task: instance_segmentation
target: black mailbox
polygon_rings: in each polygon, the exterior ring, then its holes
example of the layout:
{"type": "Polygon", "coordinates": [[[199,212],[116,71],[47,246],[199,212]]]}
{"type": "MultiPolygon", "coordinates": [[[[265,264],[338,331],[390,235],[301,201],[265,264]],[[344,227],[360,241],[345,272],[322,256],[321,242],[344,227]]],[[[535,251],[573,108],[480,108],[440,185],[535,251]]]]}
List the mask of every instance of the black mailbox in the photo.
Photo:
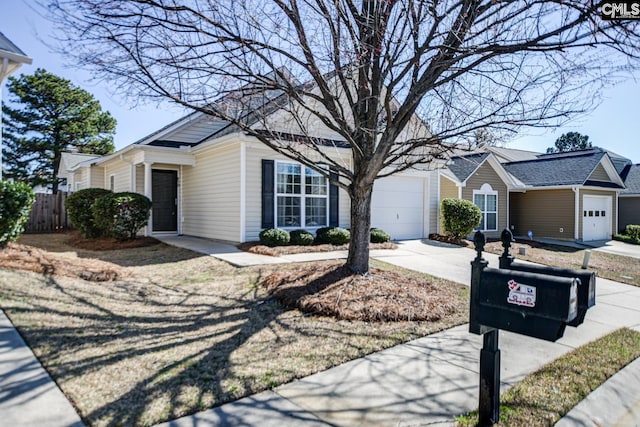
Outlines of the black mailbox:
{"type": "Polygon", "coordinates": [[[569,278],[577,278],[581,281],[578,286],[578,293],[577,297],[578,305],[578,313],[574,320],[568,323],[569,326],[577,326],[583,323],[587,310],[591,307],[595,305],[595,288],[596,276],[595,272],[568,269],[553,267],[532,265],[516,262],[512,262],[508,265],[500,268],[507,268],[513,270],[569,278]]]}
{"type": "Polygon", "coordinates": [[[578,307],[577,296],[579,280],[572,278],[556,277],[547,275],[509,270],[492,269],[487,267],[482,270],[478,295],[477,323],[489,327],[505,330],[551,341],[555,341],[562,337],[567,323],[572,321],[578,316],[578,307]]]}

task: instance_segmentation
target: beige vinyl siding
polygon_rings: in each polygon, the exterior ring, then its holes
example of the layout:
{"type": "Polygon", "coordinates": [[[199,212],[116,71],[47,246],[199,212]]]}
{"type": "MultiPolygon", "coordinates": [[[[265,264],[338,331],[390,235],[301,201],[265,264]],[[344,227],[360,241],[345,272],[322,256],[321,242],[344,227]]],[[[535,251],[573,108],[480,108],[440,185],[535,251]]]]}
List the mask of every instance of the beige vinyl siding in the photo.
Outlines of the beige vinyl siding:
{"type": "Polygon", "coordinates": [[[89,188],[89,180],[88,167],[82,167],[75,171],[73,175],[73,188],[69,189],[72,191],[77,191],[83,189],[89,188]]]}
{"type": "Polygon", "coordinates": [[[593,172],[589,178],[589,180],[592,180],[606,182],[611,182],[611,180],[608,175],[602,164],[598,164],[598,165],[593,172]]]}
{"type": "Polygon", "coordinates": [[[104,167],[105,171],[106,180],[105,184],[106,188],[109,188],[110,182],[110,176],[114,174],[114,185],[113,192],[126,192],[131,191],[131,164],[121,161],[117,161],[104,167]]]}
{"type": "MultiPolygon", "coordinates": [[[[246,151],[246,218],[245,241],[256,241],[261,230],[262,220],[262,159],[277,160],[292,162],[293,161],[267,148],[253,144],[247,144],[246,151]]],[[[339,224],[341,227],[348,228],[350,223],[350,200],[348,194],[340,188],[339,193],[339,224]]]]}
{"type": "Polygon", "coordinates": [[[611,198],[611,213],[610,218],[611,222],[610,226],[610,230],[615,233],[615,218],[617,218],[617,207],[615,202],[616,198],[616,191],[598,190],[586,190],[580,189],[579,207],[578,212],[580,213],[579,218],[579,239],[582,239],[583,227],[582,213],[583,211],[583,199],[585,195],[607,196],[611,198]]]}
{"type": "Polygon", "coordinates": [[[635,197],[620,197],[618,200],[619,207],[618,228],[618,232],[624,232],[627,225],[633,224],[640,225],[640,195],[635,197]]]}
{"type": "Polygon", "coordinates": [[[136,177],[135,192],[144,195],[144,178],[145,170],[144,165],[136,165],[136,177]]]}
{"type": "Polygon", "coordinates": [[[526,236],[529,230],[533,232],[534,237],[544,237],[570,240],[574,240],[575,220],[575,193],[570,189],[562,190],[531,190],[524,193],[511,192],[510,199],[511,203],[510,210],[510,224],[514,227],[513,232],[515,236],[526,236]],[[559,232],[562,227],[564,232],[559,232]]]}
{"type": "Polygon", "coordinates": [[[105,181],[104,168],[95,166],[91,168],[91,187],[94,188],[105,188],[105,181]]]}
{"type": "Polygon", "coordinates": [[[438,231],[439,205],[440,201],[438,197],[438,191],[440,182],[439,175],[439,170],[429,172],[429,181],[428,179],[429,190],[426,196],[428,205],[429,213],[429,228],[428,233],[437,233],[438,231]]]}
{"type": "MultiPolygon", "coordinates": [[[[240,144],[235,144],[230,146],[218,148],[212,148],[196,154],[196,167],[183,167],[183,175],[180,183],[182,199],[182,234],[236,242],[240,241],[240,144]]],[[[154,164],[153,168],[160,167],[154,164]]]]}
{"type": "Polygon", "coordinates": [[[497,200],[497,231],[488,231],[485,233],[487,237],[498,237],[504,228],[508,227],[508,220],[507,216],[508,208],[508,189],[506,185],[488,162],[484,162],[476,171],[473,175],[468,178],[466,182],[466,186],[462,188],[462,198],[474,202],[473,190],[480,190],[483,184],[488,184],[498,193],[497,200]]]}

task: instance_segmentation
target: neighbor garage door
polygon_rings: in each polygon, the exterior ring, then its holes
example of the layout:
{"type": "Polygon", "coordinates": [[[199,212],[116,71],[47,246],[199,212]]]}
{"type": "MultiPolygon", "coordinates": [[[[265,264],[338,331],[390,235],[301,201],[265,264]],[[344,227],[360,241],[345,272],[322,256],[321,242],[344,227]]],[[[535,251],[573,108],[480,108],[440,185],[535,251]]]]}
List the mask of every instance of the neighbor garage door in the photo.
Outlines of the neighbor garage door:
{"type": "Polygon", "coordinates": [[[583,222],[583,241],[603,240],[607,240],[611,238],[611,213],[612,198],[607,196],[591,196],[585,195],[583,199],[583,210],[582,214],[583,222]]]}
{"type": "Polygon", "coordinates": [[[381,228],[391,235],[393,240],[420,238],[424,237],[423,225],[424,221],[424,186],[426,181],[424,178],[391,177],[377,180],[374,185],[372,204],[372,227],[381,228]]]}

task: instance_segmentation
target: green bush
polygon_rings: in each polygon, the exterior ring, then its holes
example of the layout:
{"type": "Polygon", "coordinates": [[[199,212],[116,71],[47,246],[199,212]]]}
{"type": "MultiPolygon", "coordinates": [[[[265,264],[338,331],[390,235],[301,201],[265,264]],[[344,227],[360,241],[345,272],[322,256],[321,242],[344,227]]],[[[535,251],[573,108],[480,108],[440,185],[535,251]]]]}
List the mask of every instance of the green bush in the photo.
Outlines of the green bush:
{"type": "Polygon", "coordinates": [[[314,242],[314,236],[309,232],[305,230],[301,229],[299,230],[295,230],[290,232],[290,243],[296,245],[304,245],[302,246],[312,245],[314,242]]]}
{"type": "Polygon", "coordinates": [[[147,225],[152,204],[148,198],[141,194],[128,192],[106,194],[95,201],[92,207],[93,217],[94,223],[108,235],[119,240],[126,240],[135,239],[138,231],[143,227],[147,225]]]}
{"type": "Polygon", "coordinates": [[[4,247],[9,242],[13,242],[19,237],[23,230],[23,226],[27,222],[32,205],[35,199],[33,191],[27,184],[21,182],[0,180],[0,247],[4,247]]]}
{"type": "Polygon", "coordinates": [[[637,241],[640,241],[640,225],[637,225],[631,224],[626,226],[625,233],[628,236],[637,241]]]}
{"type": "Polygon", "coordinates": [[[279,246],[283,246],[288,244],[290,240],[290,235],[288,231],[281,229],[274,228],[270,228],[261,231],[259,235],[260,242],[265,245],[270,247],[279,246]]]}
{"type": "Polygon", "coordinates": [[[383,230],[381,229],[376,228],[372,228],[370,231],[370,242],[373,243],[383,243],[390,242],[391,240],[391,236],[383,230]]]}
{"type": "Polygon", "coordinates": [[[94,221],[93,211],[92,209],[95,202],[100,198],[108,194],[113,193],[109,190],[98,188],[88,188],[76,192],[70,195],[65,201],[65,205],[70,220],[81,236],[88,238],[99,237],[103,235],[106,230],[101,229],[94,221]]]}
{"type": "Polygon", "coordinates": [[[443,222],[444,231],[458,240],[467,236],[480,224],[482,216],[481,210],[474,204],[467,200],[450,198],[442,199],[441,208],[443,222]]]}
{"type": "Polygon", "coordinates": [[[350,239],[350,231],[339,227],[321,227],[316,232],[316,239],[319,243],[339,245],[348,243],[350,239]]]}

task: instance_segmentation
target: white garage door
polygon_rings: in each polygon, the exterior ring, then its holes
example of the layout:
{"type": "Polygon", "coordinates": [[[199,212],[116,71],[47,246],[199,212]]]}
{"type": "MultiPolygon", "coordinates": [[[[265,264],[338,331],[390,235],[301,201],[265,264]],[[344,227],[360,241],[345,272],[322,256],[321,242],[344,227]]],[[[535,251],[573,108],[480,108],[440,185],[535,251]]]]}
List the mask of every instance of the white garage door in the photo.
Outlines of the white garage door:
{"type": "Polygon", "coordinates": [[[611,237],[611,220],[612,216],[611,207],[612,198],[608,196],[589,196],[585,195],[583,199],[583,241],[604,240],[609,240],[611,237]]]}
{"type": "Polygon", "coordinates": [[[374,185],[372,201],[372,227],[380,228],[389,233],[394,240],[421,238],[424,237],[423,225],[424,221],[424,187],[426,180],[422,178],[391,177],[377,180],[374,185]]]}

